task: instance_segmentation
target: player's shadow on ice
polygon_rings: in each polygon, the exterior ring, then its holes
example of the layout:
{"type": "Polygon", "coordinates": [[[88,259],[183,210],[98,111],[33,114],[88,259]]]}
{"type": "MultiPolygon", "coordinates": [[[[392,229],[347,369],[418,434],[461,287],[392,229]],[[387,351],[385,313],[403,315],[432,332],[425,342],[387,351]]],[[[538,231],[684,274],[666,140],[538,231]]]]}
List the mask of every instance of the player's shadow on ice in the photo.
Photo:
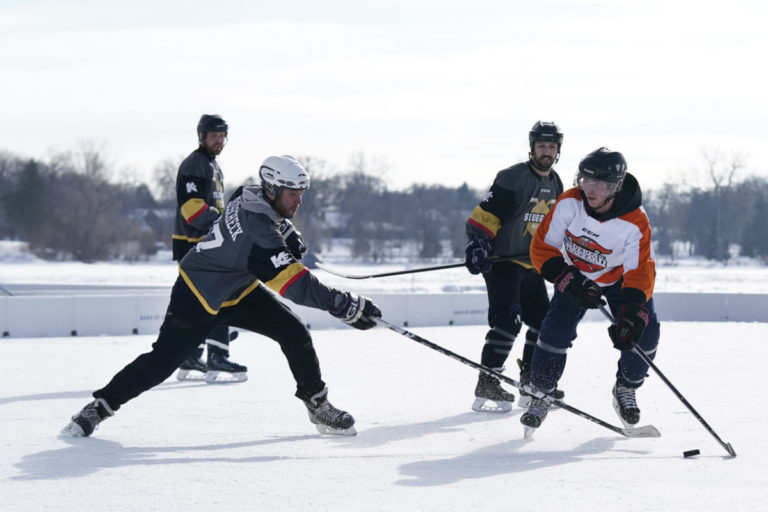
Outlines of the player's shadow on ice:
{"type": "MultiPolygon", "coordinates": [[[[0,406],[10,403],[66,399],[82,399],[86,401],[92,400],[91,394],[93,390],[80,390],[76,391],[68,391],[45,393],[41,393],[26,395],[21,395],[6,397],[0,397],[0,406]]],[[[191,387],[205,386],[209,385],[203,381],[197,382],[180,382],[170,380],[152,388],[151,392],[183,389],[191,387]]],[[[226,384],[215,384],[218,385],[228,385],[226,384]]]]}
{"type": "Polygon", "coordinates": [[[301,436],[279,437],[254,441],[220,444],[214,445],[151,447],[126,447],[117,442],[94,438],[60,438],[71,446],[25,455],[15,466],[20,472],[12,480],[41,480],[84,477],[105,469],[129,466],[154,466],[159,465],[221,462],[230,463],[261,463],[293,458],[292,457],[266,456],[238,457],[242,449],[256,446],[314,439],[317,435],[310,434],[301,436]],[[233,451],[231,456],[212,456],[211,451],[229,451],[233,451]],[[203,456],[195,457],[184,452],[203,452],[203,456]],[[170,454],[166,458],[162,454],[170,454]]]}
{"type": "MultiPolygon", "coordinates": [[[[514,440],[486,447],[476,451],[451,458],[421,461],[404,464],[400,467],[400,473],[409,478],[397,481],[396,485],[409,486],[439,486],[464,480],[485,478],[498,475],[511,474],[555,466],[576,463],[614,449],[616,442],[626,441],[624,438],[594,438],[579,446],[570,449],[558,451],[535,451],[520,453],[520,448],[532,442],[522,439],[514,440]]],[[[638,454],[647,452],[640,450],[638,454]]]]}
{"type": "MultiPolygon", "coordinates": [[[[443,418],[416,423],[411,423],[399,425],[393,425],[366,427],[358,425],[359,434],[354,438],[347,438],[351,447],[375,447],[402,440],[460,431],[464,425],[494,421],[507,421],[523,411],[515,410],[510,414],[502,414],[467,412],[443,418]]],[[[344,437],[339,439],[344,442],[344,437]]]]}

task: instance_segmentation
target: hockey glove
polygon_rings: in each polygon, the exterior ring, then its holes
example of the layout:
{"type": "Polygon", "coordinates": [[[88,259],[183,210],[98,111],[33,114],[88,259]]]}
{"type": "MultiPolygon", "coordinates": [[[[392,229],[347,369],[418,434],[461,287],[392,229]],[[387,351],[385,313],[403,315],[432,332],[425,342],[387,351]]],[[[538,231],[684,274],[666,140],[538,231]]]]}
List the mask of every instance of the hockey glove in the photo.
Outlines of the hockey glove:
{"type": "Polygon", "coordinates": [[[489,258],[492,249],[489,241],[483,238],[473,237],[468,242],[465,249],[465,264],[471,274],[487,273],[491,268],[492,262],[489,258]]]}
{"type": "Polygon", "coordinates": [[[288,248],[292,255],[297,261],[302,259],[308,248],[301,237],[301,234],[288,219],[283,219],[279,225],[279,230],[285,241],[288,248]]]}
{"type": "Polygon", "coordinates": [[[375,318],[380,318],[382,314],[378,306],[373,303],[369,298],[346,292],[339,292],[335,299],[334,308],[330,311],[331,315],[340,319],[345,323],[357,329],[366,330],[376,326],[375,318]]]}
{"type": "Polygon", "coordinates": [[[589,309],[595,309],[604,303],[601,298],[602,292],[599,286],[593,281],[589,279],[580,272],[578,268],[572,265],[563,269],[554,280],[555,289],[569,297],[574,302],[581,307],[589,309]]]}
{"type": "Polygon", "coordinates": [[[637,303],[628,303],[630,304],[621,305],[616,319],[616,323],[608,327],[608,334],[615,348],[622,351],[631,350],[640,339],[646,326],[648,325],[650,313],[644,305],[637,303]]]}

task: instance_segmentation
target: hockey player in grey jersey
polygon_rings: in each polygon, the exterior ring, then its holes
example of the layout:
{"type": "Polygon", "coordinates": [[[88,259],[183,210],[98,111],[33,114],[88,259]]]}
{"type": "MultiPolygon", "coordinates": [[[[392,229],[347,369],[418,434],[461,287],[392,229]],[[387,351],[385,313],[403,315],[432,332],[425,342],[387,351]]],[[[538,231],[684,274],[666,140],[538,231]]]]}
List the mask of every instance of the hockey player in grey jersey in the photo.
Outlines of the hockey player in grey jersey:
{"type": "Polygon", "coordinates": [[[310,183],[306,170],[294,159],[288,156],[266,158],[260,169],[261,185],[244,187],[234,194],[209,232],[180,262],[180,274],[173,288],[165,319],[151,351],[141,355],[115,375],[107,385],[93,393],[94,400],[72,417],[72,421],[61,431],[64,436],[90,436],[101,421],[111,416],[125,403],[165,380],[210,331],[220,325],[228,325],[262,334],[278,342],[296,382],[296,395],[306,406],[310,420],[321,433],[355,435],[354,420],[350,414],[331,405],[310,334],[299,318],[272,293],[277,293],[295,303],[324,310],[355,328],[368,329],[376,325],[375,319],[382,316],[379,309],[369,298],[337,290],[321,283],[293,255],[280,228],[281,223],[293,218],[310,183]]]}
{"type": "MultiPolygon", "coordinates": [[[[523,324],[528,326],[522,358],[517,362],[520,366],[520,382],[528,384],[531,358],[541,324],[549,304],[545,283],[532,266],[529,254],[531,239],[544,215],[548,212],[563,189],[561,181],[553,166],[559,158],[564,135],[556,123],[537,121],[529,133],[529,160],[499,171],[488,193],[471,214],[466,223],[468,242],[466,248],[466,265],[472,274],[482,274],[486,283],[489,304],[488,319],[489,326],[481,356],[481,363],[501,372],[523,324]],[[514,257],[514,260],[493,263],[491,257],[514,257]]],[[[511,412],[514,395],[502,388],[498,379],[479,373],[472,410],[488,412],[511,412]]],[[[530,397],[522,393],[518,404],[527,408],[530,397]]]]}
{"type": "MultiPolygon", "coordinates": [[[[173,259],[178,262],[206,235],[223,210],[224,206],[224,191],[223,174],[216,158],[224,149],[230,128],[220,115],[203,114],[198,122],[197,131],[199,146],[180,165],[176,180],[176,197],[177,201],[174,231],[172,239],[173,259]]],[[[209,333],[205,342],[195,348],[181,364],[177,376],[179,380],[205,380],[210,383],[225,382],[242,382],[247,380],[247,367],[229,360],[229,343],[237,336],[237,331],[230,333],[227,325],[219,325],[209,333]],[[206,361],[201,359],[206,344],[208,349],[206,361]]]]}

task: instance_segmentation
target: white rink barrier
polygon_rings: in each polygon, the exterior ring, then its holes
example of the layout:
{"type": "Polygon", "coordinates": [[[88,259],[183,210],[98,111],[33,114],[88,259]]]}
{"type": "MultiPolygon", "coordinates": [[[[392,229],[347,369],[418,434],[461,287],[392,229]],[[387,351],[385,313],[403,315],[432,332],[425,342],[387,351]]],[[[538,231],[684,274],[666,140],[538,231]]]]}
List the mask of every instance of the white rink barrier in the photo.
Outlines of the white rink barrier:
{"type": "MultiPolygon", "coordinates": [[[[4,338],[155,334],[161,325],[170,295],[170,288],[168,293],[151,293],[131,295],[23,296],[0,297],[0,332],[4,338]]],[[[487,315],[487,296],[483,293],[460,293],[414,294],[403,293],[399,294],[372,294],[371,298],[382,308],[386,319],[390,322],[410,327],[462,325],[485,325],[487,315]]],[[[658,293],[654,298],[660,321],[768,322],[768,294],[712,294],[658,293]]],[[[326,312],[287,303],[311,329],[337,328],[344,325],[326,312]]],[[[601,313],[595,310],[587,313],[586,321],[605,321],[601,313]]]]}

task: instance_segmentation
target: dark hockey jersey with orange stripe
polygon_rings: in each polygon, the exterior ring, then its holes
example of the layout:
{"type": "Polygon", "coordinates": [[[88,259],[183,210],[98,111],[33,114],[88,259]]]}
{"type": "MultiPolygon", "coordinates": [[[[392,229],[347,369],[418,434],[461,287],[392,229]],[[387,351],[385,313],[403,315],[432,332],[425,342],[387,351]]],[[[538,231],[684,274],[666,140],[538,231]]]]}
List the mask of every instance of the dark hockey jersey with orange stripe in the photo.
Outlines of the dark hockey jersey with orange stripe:
{"type": "Polygon", "coordinates": [[[180,275],[208,313],[216,314],[220,308],[235,305],[261,282],[273,291],[298,304],[324,310],[332,310],[334,300],[340,292],[321,283],[300,263],[295,260],[278,228],[280,220],[271,207],[263,198],[259,186],[244,187],[242,193],[228,202],[223,213],[213,225],[209,233],[184,256],[180,263],[180,275]]]}
{"type": "Polygon", "coordinates": [[[529,163],[520,163],[498,172],[491,188],[478,206],[474,209],[466,223],[466,230],[468,237],[481,237],[492,241],[492,256],[519,256],[519,262],[526,266],[530,266],[529,249],[532,237],[544,216],[554,204],[557,197],[563,190],[563,184],[554,169],[546,176],[540,176],[531,168],[529,163]]]}
{"type": "Polygon", "coordinates": [[[215,158],[207,153],[204,149],[198,148],[189,155],[181,164],[177,175],[176,188],[177,205],[173,241],[173,259],[179,261],[192,246],[205,236],[213,223],[219,216],[224,206],[224,197],[223,174],[215,158]]]}
{"type": "Polygon", "coordinates": [[[652,297],[655,281],[655,257],[651,242],[651,230],[648,218],[642,204],[642,195],[636,179],[629,172],[625,178],[623,187],[616,197],[610,210],[600,215],[589,211],[579,188],[571,188],[561,196],[539,226],[531,245],[531,257],[534,265],[544,278],[552,283],[565,265],[574,265],[587,277],[605,288],[623,279],[622,290],[623,301],[644,303],[652,297]]]}

